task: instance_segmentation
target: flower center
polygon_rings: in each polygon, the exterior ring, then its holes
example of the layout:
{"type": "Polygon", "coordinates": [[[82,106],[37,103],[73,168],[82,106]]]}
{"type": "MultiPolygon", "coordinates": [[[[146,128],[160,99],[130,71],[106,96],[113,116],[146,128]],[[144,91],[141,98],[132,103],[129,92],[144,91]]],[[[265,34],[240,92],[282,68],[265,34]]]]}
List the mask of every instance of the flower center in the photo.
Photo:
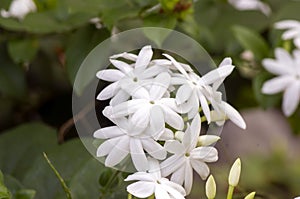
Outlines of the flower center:
{"type": "Polygon", "coordinates": [[[133,79],[134,82],[137,82],[138,80],[137,76],[136,78],[135,76],[133,79]]]}
{"type": "Polygon", "coordinates": [[[190,153],[185,153],[185,156],[188,157],[190,156],[190,153]]]}
{"type": "Polygon", "coordinates": [[[156,103],[152,100],[148,102],[151,104],[155,104],[156,103]]]}

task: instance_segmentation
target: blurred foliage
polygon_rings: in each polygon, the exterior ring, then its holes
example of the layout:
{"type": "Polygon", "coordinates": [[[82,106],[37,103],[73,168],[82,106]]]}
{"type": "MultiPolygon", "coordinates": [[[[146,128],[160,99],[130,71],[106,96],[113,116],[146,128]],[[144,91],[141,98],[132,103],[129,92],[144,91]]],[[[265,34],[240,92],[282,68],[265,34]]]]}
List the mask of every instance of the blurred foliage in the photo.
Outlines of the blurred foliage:
{"type": "MultiPolygon", "coordinates": [[[[267,96],[261,94],[260,89],[263,82],[272,76],[261,67],[261,60],[265,57],[273,57],[273,48],[284,45],[281,39],[281,31],[272,29],[274,22],[284,19],[299,19],[300,1],[265,0],[274,10],[269,18],[257,11],[238,11],[228,4],[226,0],[97,0],[35,0],[38,12],[30,13],[22,20],[0,17],[0,130],[4,132],[0,136],[0,168],[4,174],[4,181],[0,174],[0,198],[58,198],[65,197],[57,179],[43,158],[41,153],[46,151],[50,159],[66,181],[74,198],[99,198],[105,185],[105,179],[112,174],[89,155],[77,137],[58,146],[57,141],[58,129],[72,117],[71,105],[72,87],[77,72],[83,60],[94,47],[115,33],[139,27],[160,27],[178,30],[190,36],[200,43],[218,63],[224,56],[231,56],[238,70],[226,81],[227,95],[230,102],[240,108],[259,106],[264,108],[280,107],[281,95],[267,96]],[[254,54],[253,60],[245,60],[241,55],[246,49],[254,54]],[[96,17],[101,20],[97,26],[89,20],[96,17]]],[[[300,174],[296,166],[284,165],[284,160],[272,160],[259,159],[249,163],[251,170],[242,172],[252,179],[244,180],[246,188],[248,183],[255,190],[262,188],[271,194],[274,186],[288,187],[288,191],[296,191],[300,174]],[[263,164],[272,165],[272,169],[263,164]],[[256,175],[247,175],[251,173],[260,173],[256,175]],[[288,174],[284,176],[282,170],[288,174]]],[[[144,35],[160,46],[169,35],[144,31],[144,35]]],[[[296,133],[300,133],[299,110],[288,120],[296,133]]],[[[113,188],[109,195],[113,198],[121,197],[125,189],[120,187],[116,179],[117,191],[113,188]]],[[[0,0],[0,9],[8,9],[12,0],[0,0]]],[[[88,79],[80,90],[75,91],[79,96],[92,80],[88,79]]],[[[67,138],[76,137],[76,134],[68,133],[67,138]]]]}

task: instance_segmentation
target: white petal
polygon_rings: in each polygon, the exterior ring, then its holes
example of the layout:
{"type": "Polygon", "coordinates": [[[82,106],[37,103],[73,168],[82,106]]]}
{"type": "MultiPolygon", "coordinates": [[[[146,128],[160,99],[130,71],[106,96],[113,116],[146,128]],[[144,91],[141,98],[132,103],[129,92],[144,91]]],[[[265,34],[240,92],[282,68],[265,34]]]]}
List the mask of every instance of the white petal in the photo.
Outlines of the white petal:
{"type": "Polygon", "coordinates": [[[161,179],[160,166],[158,160],[157,160],[153,158],[149,157],[148,160],[149,168],[148,173],[151,174],[151,175],[155,180],[156,181],[160,179],[161,179]]]}
{"type": "Polygon", "coordinates": [[[295,111],[296,110],[299,103],[300,95],[300,82],[298,81],[296,81],[296,82],[292,84],[288,87],[287,88],[284,93],[283,100],[282,108],[285,115],[288,116],[292,115],[295,111]]]}
{"type": "Polygon", "coordinates": [[[218,151],[213,147],[200,147],[193,149],[190,154],[190,157],[193,159],[202,160],[200,161],[209,162],[216,162],[218,159],[218,151]]]}
{"type": "Polygon", "coordinates": [[[187,79],[183,77],[172,77],[171,80],[170,84],[171,83],[173,85],[182,85],[187,83],[187,79]]]}
{"type": "Polygon", "coordinates": [[[189,86],[191,85],[185,84],[181,86],[180,86],[176,94],[176,102],[177,104],[181,104],[183,103],[189,99],[192,93],[192,88],[189,86]]]}
{"type": "Polygon", "coordinates": [[[196,160],[192,159],[194,160],[191,160],[191,164],[193,168],[198,174],[202,179],[203,180],[205,180],[208,176],[210,172],[209,168],[206,163],[201,162],[203,161],[196,160]]]}
{"type": "Polygon", "coordinates": [[[199,135],[197,146],[208,146],[212,144],[218,142],[216,141],[220,140],[220,137],[215,135],[201,135],[200,137],[199,135]]]}
{"type": "Polygon", "coordinates": [[[124,179],[124,181],[147,181],[152,182],[156,180],[156,179],[153,178],[153,176],[146,172],[138,172],[134,173],[126,177],[128,178],[124,179]]]}
{"type": "Polygon", "coordinates": [[[181,155],[185,153],[185,149],[181,143],[177,140],[169,140],[171,141],[166,141],[164,145],[165,149],[169,152],[174,154],[181,155]]]}
{"type": "Polygon", "coordinates": [[[200,136],[201,126],[201,120],[199,114],[197,114],[192,121],[191,125],[187,130],[183,137],[183,138],[182,142],[185,147],[187,151],[190,151],[195,148],[198,140],[199,134],[200,136]]]}
{"type": "Polygon", "coordinates": [[[130,53],[125,52],[123,53],[122,53],[114,55],[111,56],[110,59],[116,59],[122,57],[120,58],[124,58],[128,60],[135,61],[136,61],[137,57],[137,55],[130,53]]]}
{"type": "Polygon", "coordinates": [[[183,74],[183,75],[189,79],[189,77],[186,71],[181,64],[176,61],[173,57],[167,54],[162,54],[169,59],[177,69],[177,70],[183,74]]]}
{"type": "Polygon", "coordinates": [[[113,106],[117,105],[128,100],[130,97],[130,95],[126,92],[123,90],[119,90],[116,94],[110,101],[110,105],[113,106]]]}
{"type": "Polygon", "coordinates": [[[158,140],[165,141],[171,140],[174,139],[174,134],[172,130],[166,128],[163,133],[162,133],[158,139],[158,140]]]}
{"type": "Polygon", "coordinates": [[[145,69],[149,64],[153,54],[153,52],[151,48],[151,46],[146,46],[142,48],[138,55],[138,57],[135,64],[135,68],[141,68],[145,69]]]}
{"type": "Polygon", "coordinates": [[[167,72],[167,68],[166,67],[158,66],[152,66],[148,68],[141,73],[139,77],[143,79],[153,78],[154,77],[161,73],[166,72],[167,72]]]}
{"type": "Polygon", "coordinates": [[[198,93],[198,97],[200,101],[201,107],[206,118],[208,123],[212,122],[211,121],[210,110],[207,100],[201,92],[199,91],[198,93]]]}
{"type": "Polygon", "coordinates": [[[127,101],[115,106],[111,108],[111,113],[110,117],[115,118],[126,116],[131,114],[135,112],[140,109],[140,108],[144,106],[145,103],[148,104],[148,101],[143,99],[132,99],[134,100],[127,101]]]}
{"type": "Polygon", "coordinates": [[[162,160],[166,158],[167,154],[166,150],[158,143],[151,139],[143,140],[142,139],[142,144],[145,151],[147,152],[153,157],[158,160],[162,160]]]}
{"type": "Polygon", "coordinates": [[[150,196],[154,193],[155,189],[155,183],[151,182],[145,182],[141,181],[143,182],[136,182],[126,187],[128,192],[136,197],[142,198],[146,198],[150,196]]]}
{"type": "Polygon", "coordinates": [[[232,65],[226,65],[213,70],[206,74],[202,77],[203,82],[207,85],[211,84],[221,79],[223,79],[232,73],[234,66],[232,65]]]}
{"type": "Polygon", "coordinates": [[[285,65],[282,66],[282,67],[284,66],[285,69],[291,72],[295,72],[293,71],[294,67],[294,61],[292,57],[285,49],[281,48],[276,48],[275,51],[275,56],[280,63],[285,65]]]}
{"type": "Polygon", "coordinates": [[[262,63],[265,69],[271,73],[275,74],[276,75],[281,75],[290,74],[290,72],[291,72],[289,68],[282,66],[281,63],[280,63],[275,60],[267,58],[262,61],[262,63]]]}
{"type": "Polygon", "coordinates": [[[108,167],[112,167],[118,164],[119,163],[128,155],[129,151],[129,139],[127,136],[123,136],[122,139],[120,139],[116,146],[113,148],[106,158],[105,162],[105,166],[108,167]]]}
{"type": "Polygon", "coordinates": [[[184,197],[186,194],[185,189],[183,187],[176,183],[170,181],[166,179],[161,179],[162,185],[164,186],[165,190],[166,190],[176,199],[182,199],[180,198],[184,199],[184,197]],[[174,190],[179,193],[176,193],[173,191],[171,190],[174,190]]]}
{"type": "Polygon", "coordinates": [[[168,88],[170,83],[170,75],[167,73],[161,73],[155,78],[150,90],[151,101],[152,100],[154,100],[161,99],[163,95],[164,95],[168,88]]]}
{"type": "Polygon", "coordinates": [[[117,82],[115,82],[107,86],[101,91],[97,97],[98,100],[106,100],[112,97],[118,92],[119,88],[119,83],[117,82]]]}
{"type": "Polygon", "coordinates": [[[225,102],[222,102],[222,105],[220,106],[224,107],[224,111],[225,113],[232,122],[238,126],[243,129],[246,129],[246,124],[244,120],[237,110],[232,107],[232,106],[225,102]]]}
{"type": "Polygon", "coordinates": [[[219,67],[222,67],[228,65],[232,65],[232,59],[229,57],[227,57],[223,59],[219,65],[219,67]]]}
{"type": "Polygon", "coordinates": [[[107,127],[99,129],[96,131],[95,131],[93,135],[95,138],[104,139],[117,137],[126,134],[117,126],[109,126],[111,127],[107,127]]]}
{"type": "Polygon", "coordinates": [[[165,160],[160,164],[161,170],[161,175],[164,177],[168,176],[175,171],[180,167],[181,167],[185,160],[185,157],[177,155],[173,155],[171,156],[165,160]]]}
{"type": "Polygon", "coordinates": [[[190,163],[190,161],[186,161],[185,172],[184,188],[185,188],[187,194],[189,194],[191,192],[193,181],[193,171],[192,167],[190,163]]]}
{"type": "Polygon", "coordinates": [[[162,107],[164,114],[164,118],[165,122],[171,126],[172,127],[178,130],[182,130],[184,127],[184,122],[181,116],[179,115],[174,111],[168,107],[166,106],[162,106],[162,107]]]}
{"type": "Polygon", "coordinates": [[[118,70],[114,69],[108,69],[104,70],[98,71],[96,75],[99,79],[111,82],[114,82],[119,80],[123,78],[125,75],[124,73],[118,70]]]}
{"type": "Polygon", "coordinates": [[[165,128],[164,114],[163,113],[160,107],[155,105],[156,106],[151,107],[150,112],[150,127],[153,137],[156,137],[161,135],[161,132],[163,132],[165,128]]]}
{"type": "Polygon", "coordinates": [[[122,61],[111,59],[110,60],[110,61],[114,66],[120,70],[125,74],[127,74],[134,69],[133,68],[133,67],[126,63],[122,61]]]}
{"type": "Polygon", "coordinates": [[[135,98],[146,99],[150,99],[149,94],[149,93],[142,85],[137,82],[132,81],[134,80],[128,79],[122,79],[120,83],[121,88],[127,92],[128,93],[135,98]]]}
{"type": "Polygon", "coordinates": [[[166,190],[164,190],[162,186],[159,184],[157,184],[155,190],[155,198],[158,199],[171,199],[169,195],[166,190]]]}
{"type": "Polygon", "coordinates": [[[105,141],[98,147],[96,155],[98,156],[96,157],[100,157],[105,156],[110,153],[113,149],[118,143],[120,139],[121,138],[113,138],[105,141]]]}
{"type": "Polygon", "coordinates": [[[282,91],[286,89],[286,87],[292,83],[293,81],[293,79],[289,76],[279,76],[267,81],[263,84],[262,91],[265,94],[274,94],[282,91]]]}
{"type": "Polygon", "coordinates": [[[176,169],[172,175],[170,180],[175,183],[180,184],[178,185],[183,185],[185,178],[185,173],[186,175],[185,171],[186,163],[183,163],[180,168],[176,169]]]}
{"type": "Polygon", "coordinates": [[[275,28],[280,29],[285,29],[299,27],[300,25],[300,23],[296,20],[285,20],[281,21],[275,23],[275,28]]]}
{"type": "Polygon", "coordinates": [[[297,48],[300,49],[300,37],[298,37],[294,39],[294,43],[297,48]]]}
{"type": "Polygon", "coordinates": [[[137,171],[147,171],[148,169],[148,161],[144,152],[142,144],[140,140],[132,138],[130,141],[130,148],[131,158],[134,165],[137,171]]]}
{"type": "Polygon", "coordinates": [[[144,129],[148,126],[150,117],[150,105],[148,106],[144,106],[138,109],[133,115],[131,119],[132,124],[139,129],[144,129]]]}
{"type": "Polygon", "coordinates": [[[288,40],[296,37],[299,36],[300,31],[296,29],[291,29],[286,31],[282,34],[282,38],[285,40],[288,40]]]}

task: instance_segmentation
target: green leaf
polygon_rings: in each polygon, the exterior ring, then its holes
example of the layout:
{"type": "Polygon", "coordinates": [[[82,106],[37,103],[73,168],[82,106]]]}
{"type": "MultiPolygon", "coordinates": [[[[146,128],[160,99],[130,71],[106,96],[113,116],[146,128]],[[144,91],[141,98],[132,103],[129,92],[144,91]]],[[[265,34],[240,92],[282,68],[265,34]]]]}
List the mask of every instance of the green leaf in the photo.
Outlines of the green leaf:
{"type": "Polygon", "coordinates": [[[256,58],[260,60],[268,56],[269,52],[269,48],[268,45],[262,36],[250,29],[242,26],[233,26],[232,28],[234,35],[240,44],[246,49],[252,51],[256,58]]]}
{"type": "Polygon", "coordinates": [[[268,95],[262,94],[261,89],[264,82],[272,77],[269,73],[265,72],[263,72],[259,74],[253,79],[253,90],[257,101],[263,108],[267,108],[272,107],[276,105],[280,102],[281,96],[280,98],[280,94],[272,95],[268,95]]]}
{"type": "MultiPolygon", "coordinates": [[[[67,46],[66,55],[66,59],[67,73],[70,80],[73,85],[78,70],[83,61],[93,48],[101,42],[110,36],[110,33],[106,29],[102,29],[95,31],[95,28],[92,26],[89,26],[82,28],[77,31],[71,36],[67,46]]],[[[87,71],[87,73],[93,75],[86,75],[84,79],[81,82],[80,87],[76,87],[74,88],[77,94],[81,94],[85,88],[95,76],[96,72],[91,66],[91,72],[87,71]]]]}
{"type": "Polygon", "coordinates": [[[15,196],[15,199],[34,199],[36,192],[36,191],[29,189],[22,189],[18,191],[15,196]]]}
{"type": "Polygon", "coordinates": [[[36,54],[38,49],[38,41],[35,39],[20,39],[16,40],[12,40],[8,42],[8,51],[11,57],[15,63],[24,63],[32,61],[36,54]]]}
{"type": "Polygon", "coordinates": [[[159,28],[166,28],[172,30],[175,28],[177,21],[177,20],[175,17],[175,16],[164,14],[151,14],[153,15],[148,15],[148,16],[144,18],[144,26],[147,27],[158,27],[156,30],[152,29],[144,29],[144,31],[145,35],[157,45],[160,47],[161,46],[163,42],[171,32],[171,31],[160,30],[159,28]]]}
{"type": "Polygon", "coordinates": [[[0,169],[0,199],[9,199],[11,198],[11,194],[10,193],[4,184],[4,180],[3,175],[0,169]]]}
{"type": "Polygon", "coordinates": [[[174,10],[174,9],[176,5],[179,1],[180,0],[159,0],[160,3],[163,9],[167,11],[171,11],[174,10]]]}
{"type": "Polygon", "coordinates": [[[20,66],[13,63],[9,57],[7,53],[6,48],[4,45],[0,45],[0,58],[1,62],[0,73],[0,91],[4,96],[16,99],[21,99],[25,96],[27,88],[25,79],[25,75],[24,71],[20,66]]]}

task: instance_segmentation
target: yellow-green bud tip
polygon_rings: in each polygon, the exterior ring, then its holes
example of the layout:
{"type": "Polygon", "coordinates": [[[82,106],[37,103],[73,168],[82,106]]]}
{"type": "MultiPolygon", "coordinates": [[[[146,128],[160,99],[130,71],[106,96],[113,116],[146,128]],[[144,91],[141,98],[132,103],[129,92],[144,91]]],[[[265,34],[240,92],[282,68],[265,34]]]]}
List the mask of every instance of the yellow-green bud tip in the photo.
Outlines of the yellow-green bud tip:
{"type": "Polygon", "coordinates": [[[244,199],[254,199],[256,192],[251,192],[251,193],[247,195],[244,199]]]}
{"type": "Polygon", "coordinates": [[[228,179],[229,186],[230,185],[234,187],[236,187],[239,181],[241,170],[241,160],[238,158],[234,163],[231,168],[228,179]]]}
{"type": "Polygon", "coordinates": [[[206,195],[208,199],[214,199],[216,195],[216,184],[213,176],[211,174],[207,180],[206,185],[206,195]]]}

